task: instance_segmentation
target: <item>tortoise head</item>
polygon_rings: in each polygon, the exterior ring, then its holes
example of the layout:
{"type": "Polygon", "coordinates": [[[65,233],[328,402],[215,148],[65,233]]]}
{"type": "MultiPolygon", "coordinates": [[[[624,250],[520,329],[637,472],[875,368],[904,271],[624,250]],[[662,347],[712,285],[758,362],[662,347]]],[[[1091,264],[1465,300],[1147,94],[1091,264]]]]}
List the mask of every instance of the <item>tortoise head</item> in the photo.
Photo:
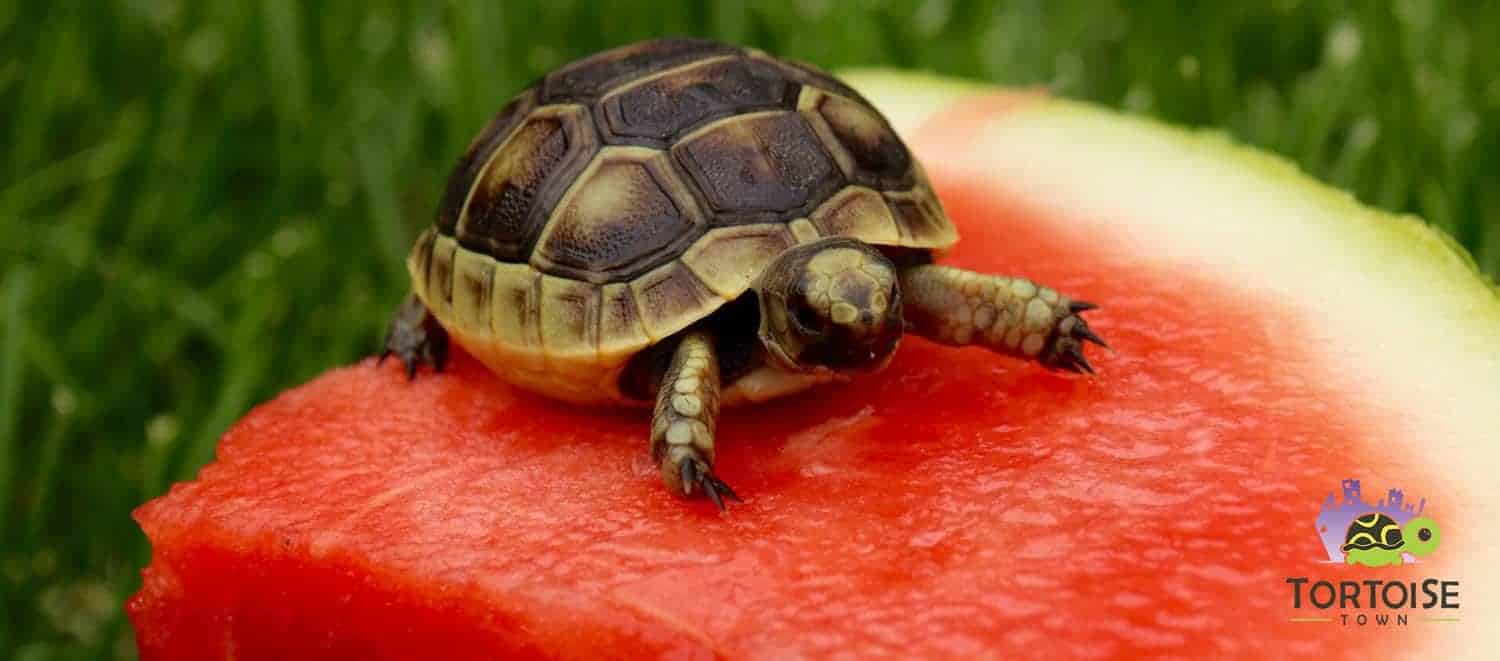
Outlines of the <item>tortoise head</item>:
{"type": "Polygon", "coordinates": [[[1423,556],[1431,553],[1436,549],[1440,541],[1440,529],[1434,520],[1424,517],[1417,517],[1407,522],[1403,529],[1404,546],[1401,551],[1417,556],[1423,556]]]}
{"type": "Polygon", "coordinates": [[[894,265],[880,252],[857,240],[835,236],[788,249],[766,268],[756,286],[761,314],[759,337],[774,363],[787,371],[808,372],[826,369],[841,373],[875,371],[887,365],[904,331],[898,279],[894,265]]]}

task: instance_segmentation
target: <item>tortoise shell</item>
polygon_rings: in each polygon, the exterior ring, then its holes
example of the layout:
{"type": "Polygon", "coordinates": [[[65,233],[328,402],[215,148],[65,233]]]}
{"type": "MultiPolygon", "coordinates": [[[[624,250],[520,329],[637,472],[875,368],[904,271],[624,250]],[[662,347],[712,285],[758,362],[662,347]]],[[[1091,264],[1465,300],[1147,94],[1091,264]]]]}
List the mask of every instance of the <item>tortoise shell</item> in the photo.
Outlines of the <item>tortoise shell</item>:
{"type": "Polygon", "coordinates": [[[1378,513],[1371,513],[1354,519],[1348,528],[1342,550],[1346,552],[1353,550],[1368,550],[1373,549],[1396,550],[1403,548],[1404,542],[1401,526],[1389,515],[1378,513]]]}
{"type": "Polygon", "coordinates": [[[407,261],[416,293],[455,340],[504,378],[523,387],[576,402],[631,401],[620,389],[620,374],[631,357],[740,297],[769,263],[791,246],[826,236],[851,236],[875,245],[939,251],[958,239],[921,169],[884,117],[856,92],[822,71],[749,49],[701,40],[671,39],[635,43],[559,67],[510,101],[471,143],[449,178],[434,224],[420,236],[407,261]]]}

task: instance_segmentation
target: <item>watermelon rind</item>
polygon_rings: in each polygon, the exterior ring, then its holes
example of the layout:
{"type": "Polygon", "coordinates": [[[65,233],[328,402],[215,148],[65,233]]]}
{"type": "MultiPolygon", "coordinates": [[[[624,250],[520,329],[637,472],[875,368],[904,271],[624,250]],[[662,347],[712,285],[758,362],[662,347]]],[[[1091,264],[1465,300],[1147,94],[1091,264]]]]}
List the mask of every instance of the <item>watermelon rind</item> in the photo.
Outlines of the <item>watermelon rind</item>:
{"type": "MultiPolygon", "coordinates": [[[[1410,475],[1431,476],[1458,500],[1433,504],[1448,517],[1447,530],[1466,530],[1445,543],[1444,578],[1462,581],[1461,621],[1446,629],[1411,632],[1431,646],[1414,645],[1397,656],[1484,657],[1498,648],[1500,619],[1500,575],[1488,563],[1500,554],[1500,537],[1487,532],[1500,513],[1500,291],[1456,240],[1417,217],[1365,207],[1348,193],[1321,183],[1282,157],[1241,144],[1218,130],[1188,130],[1076,101],[1035,94],[987,118],[939,163],[925,163],[936,179],[974,181],[1039,212],[1058,233],[1108,246],[1151,263],[1177,266],[1293,312],[1298,328],[1267,327],[1308,356],[1306,377],[1380,413],[1385,428],[1371,441],[1410,461],[1410,475]]],[[[982,95],[1015,96],[1017,92],[928,74],[879,70],[851,70],[840,75],[886,113],[919,155],[949,109],[983,106],[982,95]]]]}

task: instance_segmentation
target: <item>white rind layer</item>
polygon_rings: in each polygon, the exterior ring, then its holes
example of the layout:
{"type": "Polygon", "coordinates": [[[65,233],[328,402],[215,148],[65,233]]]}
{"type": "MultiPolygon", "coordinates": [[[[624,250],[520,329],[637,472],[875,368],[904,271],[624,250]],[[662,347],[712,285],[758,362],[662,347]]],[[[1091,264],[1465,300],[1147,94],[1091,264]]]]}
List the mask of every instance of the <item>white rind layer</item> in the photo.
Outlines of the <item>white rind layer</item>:
{"type": "Polygon", "coordinates": [[[1500,514],[1500,293],[1451,239],[1414,217],[1394,215],[1364,207],[1346,193],[1321,184],[1281,158],[1236,144],[1217,133],[1187,131],[1065,100],[1043,99],[994,115],[979,134],[965,137],[967,149],[942,148],[942,162],[924,153],[924,125],[957,100],[998,89],[918,74],[857,70],[842,77],[885,112],[937,180],[978,177],[1005,198],[1040,211],[1069,235],[1088,236],[1165,265],[1181,266],[1282,302],[1305,320],[1306,333],[1295,339],[1322,359],[1330,388],[1357,396],[1376,411],[1389,411],[1399,427],[1386,436],[1412,444],[1393,453],[1419,464],[1413,470],[1441,479],[1461,500],[1442,507],[1458,519],[1444,551],[1463,584],[1462,622],[1441,631],[1410,633],[1431,643],[1393,651],[1425,658],[1493,658],[1500,648],[1500,571],[1491,563],[1500,558],[1500,535],[1492,534],[1500,514]]]}

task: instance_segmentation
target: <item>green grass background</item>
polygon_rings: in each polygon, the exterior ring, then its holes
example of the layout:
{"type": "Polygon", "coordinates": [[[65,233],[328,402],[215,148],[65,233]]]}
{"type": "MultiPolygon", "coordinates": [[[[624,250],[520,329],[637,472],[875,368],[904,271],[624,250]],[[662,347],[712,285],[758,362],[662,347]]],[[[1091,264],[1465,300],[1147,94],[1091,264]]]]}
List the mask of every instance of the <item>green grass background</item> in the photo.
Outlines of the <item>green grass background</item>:
{"type": "Polygon", "coordinates": [[[0,655],[26,659],[132,656],[133,641],[120,609],[149,553],[128,512],[210,460],[217,436],[251,406],[330,367],[370,354],[406,284],[401,260],[410,236],[429,219],[448,169],[474,132],[512,93],[550,68],[600,48],[663,34],[708,35],[758,46],[829,67],[879,65],[921,68],[1004,83],[1050,86],[1060,93],[1188,125],[1215,127],[1291,157],[1312,173],[1376,206],[1419,214],[1457,237],[1491,275],[1500,271],[1500,45],[1500,3],[1279,1],[1181,6],[1175,2],[887,0],[879,3],[808,0],[791,4],[582,1],[437,3],[372,1],[24,0],[0,4],[0,516],[0,655]]]}

